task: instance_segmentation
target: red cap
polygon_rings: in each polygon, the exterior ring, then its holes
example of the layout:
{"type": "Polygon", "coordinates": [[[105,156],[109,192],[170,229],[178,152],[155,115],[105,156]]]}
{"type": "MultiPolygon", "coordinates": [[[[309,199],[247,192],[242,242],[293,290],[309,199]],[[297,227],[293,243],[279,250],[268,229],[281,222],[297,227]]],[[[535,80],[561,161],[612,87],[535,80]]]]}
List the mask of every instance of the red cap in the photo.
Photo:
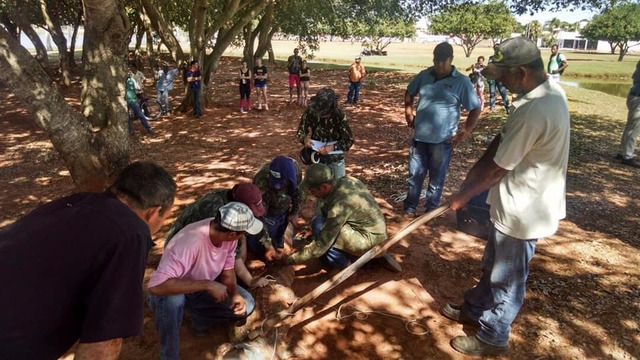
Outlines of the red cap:
{"type": "Polygon", "coordinates": [[[247,205],[252,211],[255,217],[262,217],[265,213],[265,209],[262,202],[262,195],[260,190],[254,185],[250,183],[241,183],[235,185],[232,189],[232,195],[235,201],[241,202],[247,205]]]}

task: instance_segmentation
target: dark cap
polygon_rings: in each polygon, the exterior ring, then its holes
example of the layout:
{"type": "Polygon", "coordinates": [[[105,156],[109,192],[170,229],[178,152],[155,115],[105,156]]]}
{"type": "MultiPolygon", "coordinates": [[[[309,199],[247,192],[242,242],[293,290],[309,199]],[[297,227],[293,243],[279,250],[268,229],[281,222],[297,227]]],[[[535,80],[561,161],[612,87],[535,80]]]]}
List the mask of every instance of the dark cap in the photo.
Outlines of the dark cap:
{"type": "Polygon", "coordinates": [[[265,211],[262,201],[262,195],[260,190],[254,185],[250,183],[241,183],[235,185],[231,190],[234,200],[245,204],[249,207],[255,216],[259,217],[264,215],[265,211]]]}
{"type": "Polygon", "coordinates": [[[533,41],[525,37],[514,37],[506,40],[500,44],[494,47],[494,54],[491,58],[490,64],[485,69],[482,73],[486,76],[492,77],[496,75],[496,67],[515,67],[525,65],[533,62],[541,58],[541,54],[539,49],[533,41]]]}
{"type": "Polygon", "coordinates": [[[323,88],[318,91],[315,96],[311,97],[308,104],[308,108],[311,112],[320,117],[326,116],[332,113],[336,109],[337,105],[337,97],[335,93],[332,89],[328,88],[323,88]]]}
{"type": "Polygon", "coordinates": [[[334,178],[333,170],[329,166],[322,164],[314,164],[307,167],[304,178],[300,185],[301,189],[307,189],[314,186],[324,183],[333,182],[334,178]]]}
{"type": "Polygon", "coordinates": [[[446,60],[452,57],[453,55],[453,48],[450,44],[446,42],[442,42],[437,45],[434,49],[434,60],[446,60]]]}
{"type": "Polygon", "coordinates": [[[285,187],[289,180],[294,188],[296,187],[296,169],[294,164],[294,160],[286,156],[280,156],[274,157],[269,166],[268,186],[274,189],[279,190],[285,187]]]}

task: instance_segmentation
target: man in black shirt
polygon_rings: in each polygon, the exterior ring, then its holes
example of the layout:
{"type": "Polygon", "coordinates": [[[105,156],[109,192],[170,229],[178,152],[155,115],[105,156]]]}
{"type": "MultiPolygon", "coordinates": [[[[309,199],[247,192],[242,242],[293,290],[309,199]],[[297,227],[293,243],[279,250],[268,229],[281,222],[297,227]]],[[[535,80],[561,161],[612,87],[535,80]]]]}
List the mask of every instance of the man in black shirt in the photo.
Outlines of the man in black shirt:
{"type": "Polygon", "coordinates": [[[169,214],[174,200],[176,185],[171,176],[160,166],[147,162],[136,162],[126,167],[108,190],[102,193],[79,193],[44,204],[0,232],[0,278],[3,294],[0,298],[0,359],[57,359],[79,341],[75,354],[77,358],[114,359],[120,354],[122,338],[140,335],[142,331],[143,309],[142,283],[148,252],[152,246],[151,235],[158,231],[169,214]]]}

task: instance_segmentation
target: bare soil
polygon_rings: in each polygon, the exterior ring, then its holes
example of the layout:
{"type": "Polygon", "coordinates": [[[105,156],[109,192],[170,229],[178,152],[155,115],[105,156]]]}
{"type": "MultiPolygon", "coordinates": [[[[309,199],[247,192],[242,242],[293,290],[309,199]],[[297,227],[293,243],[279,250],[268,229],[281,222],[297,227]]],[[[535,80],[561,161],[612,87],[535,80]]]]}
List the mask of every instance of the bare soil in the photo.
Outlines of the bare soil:
{"type": "MultiPolygon", "coordinates": [[[[569,94],[572,111],[573,131],[567,193],[568,215],[555,236],[540,240],[532,264],[525,303],[514,325],[507,359],[631,359],[640,357],[640,235],[639,218],[640,172],[613,160],[624,119],[592,109],[580,96],[569,94]]],[[[287,320],[286,342],[278,344],[277,353],[297,359],[460,359],[464,357],[449,346],[450,338],[474,331],[445,319],[437,311],[447,301],[460,301],[463,292],[478,280],[484,241],[456,230],[455,214],[449,212],[412,233],[389,251],[405,268],[400,274],[378,266],[361,271],[287,320]]],[[[239,181],[249,181],[260,165],[279,154],[296,157],[300,146],[294,136],[303,107],[289,104],[286,70],[270,66],[270,111],[238,112],[238,89],[233,73],[238,60],[223,59],[214,83],[213,101],[201,119],[178,113],[153,122],[155,135],[146,135],[138,122],[131,138],[134,159],[156,160],[172,172],[179,185],[173,216],[155,237],[157,244],[150,254],[146,277],[155,269],[161,255],[164,235],[180,209],[211,190],[229,187],[239,181]]],[[[411,133],[404,123],[402,100],[409,75],[378,71],[367,78],[360,105],[345,107],[357,142],[347,156],[347,173],[364,181],[377,199],[385,215],[391,236],[410,221],[402,216],[402,205],[391,198],[406,189],[408,143],[411,133]]],[[[76,190],[62,161],[45,135],[8,88],[0,88],[0,125],[3,129],[0,144],[0,229],[40,204],[76,190]]],[[[477,130],[455,152],[445,190],[445,196],[456,190],[467,172],[486,147],[486,136],[496,134],[507,117],[502,109],[492,113],[487,110],[477,130]]],[[[180,336],[183,359],[212,359],[219,345],[228,340],[224,328],[203,338],[193,336],[185,323],[180,336]]],[[[144,320],[144,336],[126,340],[121,359],[158,359],[158,338],[151,312],[147,308],[144,320]]],[[[298,266],[293,291],[301,297],[330,276],[312,263],[298,266]]],[[[333,87],[344,101],[347,90],[344,70],[313,70],[311,94],[325,86],[333,87]]],[[[624,99],[598,95],[599,105],[624,107],[624,99]]],[[[64,95],[77,104],[81,85],[77,82],[64,95]]],[[[253,272],[261,272],[264,264],[253,260],[249,265],[253,272]]],[[[177,106],[182,92],[181,86],[173,92],[172,103],[177,106]]],[[[306,201],[304,220],[309,221],[311,200],[306,201]]],[[[149,82],[146,91],[149,95],[156,93],[149,82]]]]}

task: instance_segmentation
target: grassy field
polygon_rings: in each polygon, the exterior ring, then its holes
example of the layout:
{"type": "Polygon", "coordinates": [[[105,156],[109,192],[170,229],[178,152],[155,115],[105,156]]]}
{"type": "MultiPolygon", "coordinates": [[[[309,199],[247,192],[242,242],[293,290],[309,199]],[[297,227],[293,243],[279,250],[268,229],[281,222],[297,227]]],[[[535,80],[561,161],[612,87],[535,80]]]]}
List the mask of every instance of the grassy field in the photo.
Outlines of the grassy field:
{"type": "MultiPolygon", "coordinates": [[[[635,55],[627,55],[622,62],[617,62],[617,55],[599,53],[595,54],[581,52],[561,51],[567,56],[570,66],[564,75],[569,78],[600,78],[604,79],[629,80],[640,57],[635,55]]],[[[434,43],[392,43],[386,48],[389,56],[363,56],[363,64],[372,68],[390,69],[414,73],[431,65],[434,43]]],[[[334,42],[321,42],[320,49],[310,61],[312,67],[319,63],[348,66],[363,48],[360,43],[355,43],[336,41],[334,42]]],[[[469,58],[465,58],[463,49],[458,46],[454,46],[454,65],[460,68],[465,68],[475,62],[476,57],[482,54],[486,58],[494,53],[489,42],[484,42],[475,49],[469,58]]],[[[273,41],[273,49],[277,60],[286,60],[296,46],[296,41],[273,41]]],[[[241,56],[241,48],[230,48],[225,54],[231,56],[241,56]]],[[[546,62],[550,54],[549,49],[542,49],[542,55],[546,62]]]]}

